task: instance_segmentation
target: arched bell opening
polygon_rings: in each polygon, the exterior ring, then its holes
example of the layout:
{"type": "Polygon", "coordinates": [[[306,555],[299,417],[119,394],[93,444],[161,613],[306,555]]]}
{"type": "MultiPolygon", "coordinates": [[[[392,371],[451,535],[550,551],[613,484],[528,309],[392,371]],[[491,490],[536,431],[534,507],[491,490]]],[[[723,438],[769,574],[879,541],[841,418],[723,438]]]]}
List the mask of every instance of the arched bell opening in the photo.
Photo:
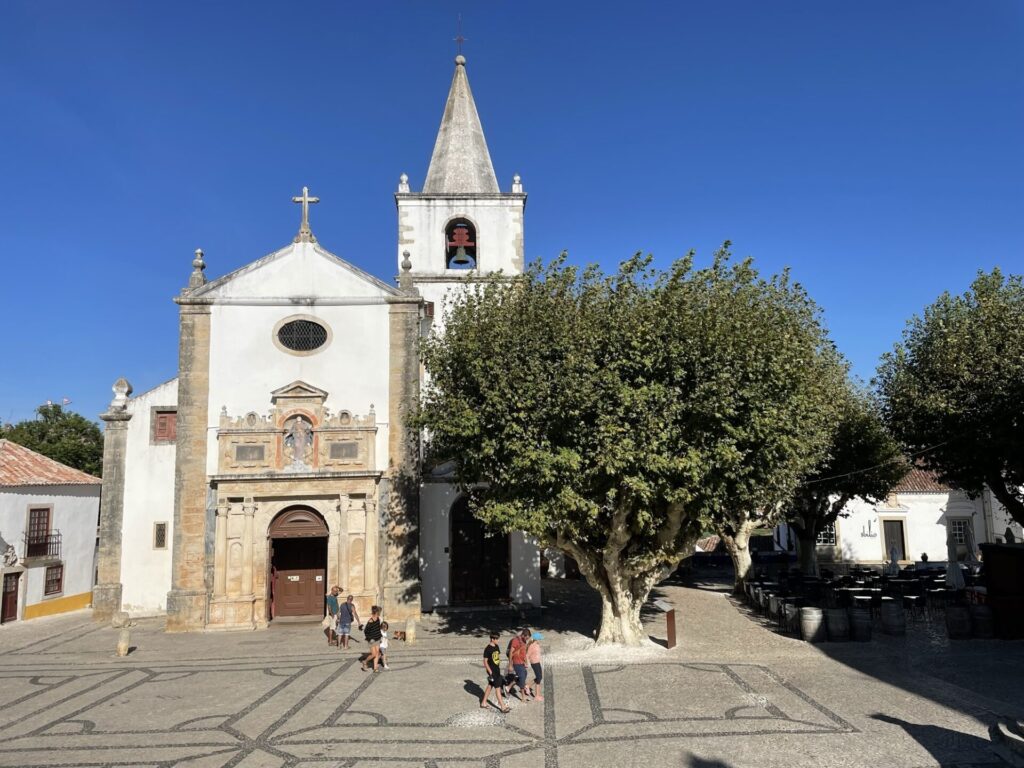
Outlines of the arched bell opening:
{"type": "Polygon", "coordinates": [[[451,604],[480,604],[506,602],[510,601],[510,534],[488,530],[481,521],[471,513],[468,496],[462,496],[452,504],[450,512],[450,579],[449,592],[451,604]]]}
{"type": "Polygon", "coordinates": [[[446,269],[456,269],[471,270],[478,268],[477,251],[477,235],[475,225],[466,218],[457,218],[450,221],[445,227],[446,259],[446,269]]]}
{"type": "Polygon", "coordinates": [[[328,527],[322,516],[310,507],[296,506],[284,510],[274,517],[268,528],[270,559],[270,620],[282,618],[320,620],[324,615],[325,605],[328,546],[328,527]]]}

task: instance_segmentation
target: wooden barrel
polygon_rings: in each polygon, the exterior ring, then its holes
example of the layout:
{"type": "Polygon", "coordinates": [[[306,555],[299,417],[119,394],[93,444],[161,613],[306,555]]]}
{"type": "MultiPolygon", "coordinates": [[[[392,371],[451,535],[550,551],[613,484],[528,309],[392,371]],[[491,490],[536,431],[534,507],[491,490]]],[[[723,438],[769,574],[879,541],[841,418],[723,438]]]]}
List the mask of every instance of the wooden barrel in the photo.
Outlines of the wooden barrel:
{"type": "Polygon", "coordinates": [[[849,618],[845,609],[826,609],[826,623],[828,640],[831,642],[840,642],[849,640],[849,618]]]}
{"type": "Polygon", "coordinates": [[[971,635],[971,615],[968,607],[963,605],[949,605],[946,609],[946,615],[945,617],[948,637],[952,639],[958,639],[969,638],[971,635]]]}
{"type": "Polygon", "coordinates": [[[906,617],[902,604],[894,600],[883,601],[880,608],[883,633],[889,635],[906,635],[906,617]]]}
{"type": "Polygon", "coordinates": [[[868,609],[863,609],[856,608],[850,610],[850,617],[851,637],[854,641],[867,642],[871,640],[872,636],[872,627],[873,623],[871,611],[868,609]]]}
{"type": "Polygon", "coordinates": [[[797,606],[791,603],[786,603],[783,608],[784,612],[784,629],[788,632],[795,632],[800,610],[797,606]]]}
{"type": "Polygon", "coordinates": [[[977,638],[986,639],[990,639],[994,637],[993,613],[991,607],[984,605],[972,605],[970,609],[970,614],[972,626],[973,636],[977,638]]]}
{"type": "Polygon", "coordinates": [[[807,607],[800,608],[800,620],[801,636],[806,642],[817,643],[823,642],[826,638],[826,631],[823,612],[821,608],[807,607]]]}

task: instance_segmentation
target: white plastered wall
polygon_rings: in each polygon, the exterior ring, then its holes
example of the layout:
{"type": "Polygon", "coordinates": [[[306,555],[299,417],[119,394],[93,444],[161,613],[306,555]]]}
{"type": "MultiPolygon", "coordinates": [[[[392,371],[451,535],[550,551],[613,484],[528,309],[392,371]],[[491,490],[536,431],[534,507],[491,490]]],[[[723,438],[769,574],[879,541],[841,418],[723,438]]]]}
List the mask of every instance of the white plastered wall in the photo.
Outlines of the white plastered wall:
{"type": "Polygon", "coordinates": [[[122,608],[133,615],[151,615],[165,610],[167,594],[171,586],[175,457],[175,443],[152,443],[152,408],[176,408],[178,381],[174,379],[131,399],[128,408],[132,416],[128,423],[126,452],[121,562],[122,608]],[[158,521],[167,523],[166,548],[154,549],[154,526],[158,521]]]}
{"type": "Polygon", "coordinates": [[[907,562],[921,560],[921,554],[927,554],[930,561],[942,562],[947,559],[947,518],[966,518],[971,520],[976,542],[983,542],[985,535],[980,503],[958,492],[937,493],[899,493],[894,504],[874,504],[854,499],[845,508],[850,516],[839,518],[836,525],[837,544],[842,560],[849,562],[880,563],[887,562],[889,545],[884,542],[883,520],[902,520],[904,528],[907,562]]]}
{"type": "Polygon", "coordinates": [[[64,566],[63,590],[56,595],[44,596],[45,566],[29,567],[22,572],[19,585],[18,610],[20,619],[26,606],[46,601],[91,592],[95,570],[95,545],[98,521],[100,485],[68,486],[51,485],[10,488],[0,488],[0,552],[9,544],[14,546],[19,556],[19,566],[24,566],[24,538],[31,506],[48,506],[52,508],[51,531],[61,533],[61,561],[64,566]]]}
{"type": "Polygon", "coordinates": [[[234,418],[252,411],[264,415],[272,408],[271,392],[299,379],[329,393],[325,405],[334,413],[343,410],[365,416],[373,405],[378,427],[375,458],[378,471],[388,467],[388,427],[390,307],[385,303],[388,293],[305,243],[298,243],[293,250],[277,260],[238,277],[210,295],[218,302],[211,309],[207,472],[217,474],[217,428],[222,407],[234,418]],[[327,345],[313,354],[295,355],[275,344],[275,329],[284,319],[307,316],[325,325],[331,334],[327,345]],[[270,297],[292,297],[295,302],[258,303],[270,297]]]}

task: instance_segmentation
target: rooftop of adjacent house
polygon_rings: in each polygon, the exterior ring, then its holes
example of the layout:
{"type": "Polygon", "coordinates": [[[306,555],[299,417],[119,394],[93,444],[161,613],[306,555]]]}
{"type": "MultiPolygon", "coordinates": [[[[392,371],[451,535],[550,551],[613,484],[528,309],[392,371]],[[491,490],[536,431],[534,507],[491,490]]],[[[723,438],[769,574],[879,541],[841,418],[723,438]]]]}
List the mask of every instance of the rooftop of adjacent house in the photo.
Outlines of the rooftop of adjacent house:
{"type": "Polygon", "coordinates": [[[893,489],[893,493],[946,493],[955,489],[951,486],[940,481],[936,472],[915,466],[901,479],[893,489]]]}
{"type": "Polygon", "coordinates": [[[5,439],[0,439],[0,487],[52,485],[101,485],[101,479],[53,460],[25,447],[5,439]]]}

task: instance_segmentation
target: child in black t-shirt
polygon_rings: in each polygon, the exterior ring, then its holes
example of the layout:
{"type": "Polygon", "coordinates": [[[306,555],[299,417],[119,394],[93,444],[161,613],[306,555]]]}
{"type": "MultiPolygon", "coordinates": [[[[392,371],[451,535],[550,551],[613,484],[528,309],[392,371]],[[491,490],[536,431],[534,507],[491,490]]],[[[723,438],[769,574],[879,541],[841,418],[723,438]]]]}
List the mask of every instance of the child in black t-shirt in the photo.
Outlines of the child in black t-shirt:
{"type": "Polygon", "coordinates": [[[487,708],[489,703],[490,690],[494,689],[498,702],[500,711],[507,714],[510,710],[506,705],[501,690],[503,682],[501,672],[501,654],[498,644],[499,634],[492,632],[490,636],[490,643],[483,651],[484,667],[487,677],[487,685],[480,703],[480,708],[487,708]]]}

